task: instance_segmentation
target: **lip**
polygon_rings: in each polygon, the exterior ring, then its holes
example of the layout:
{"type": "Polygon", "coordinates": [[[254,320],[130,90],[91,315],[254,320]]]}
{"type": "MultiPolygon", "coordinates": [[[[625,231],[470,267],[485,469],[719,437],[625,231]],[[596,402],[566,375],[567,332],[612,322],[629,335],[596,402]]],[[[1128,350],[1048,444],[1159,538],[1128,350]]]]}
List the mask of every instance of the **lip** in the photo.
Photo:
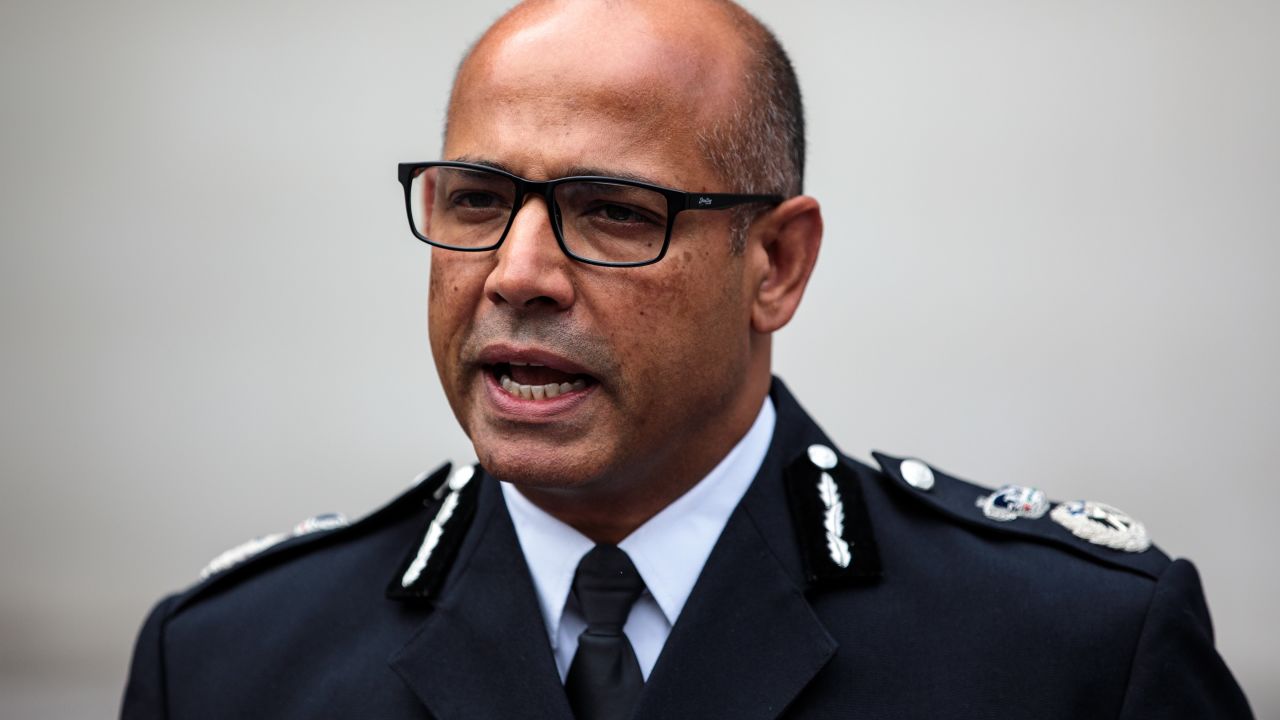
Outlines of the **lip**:
{"type": "Polygon", "coordinates": [[[500,343],[487,346],[479,353],[476,359],[478,363],[489,366],[503,363],[518,362],[542,365],[565,373],[590,375],[598,384],[598,378],[588,369],[553,352],[537,348],[527,347],[523,348],[500,343]]]}
{"type": "Polygon", "coordinates": [[[529,422],[560,420],[588,399],[599,387],[599,380],[582,366],[552,352],[536,348],[524,348],[503,344],[495,344],[484,348],[477,357],[478,369],[483,379],[491,405],[503,419],[529,422]],[[586,388],[559,395],[555,398],[529,399],[513,396],[501,387],[490,368],[493,365],[512,361],[542,365],[565,373],[590,375],[593,380],[586,388]]]}

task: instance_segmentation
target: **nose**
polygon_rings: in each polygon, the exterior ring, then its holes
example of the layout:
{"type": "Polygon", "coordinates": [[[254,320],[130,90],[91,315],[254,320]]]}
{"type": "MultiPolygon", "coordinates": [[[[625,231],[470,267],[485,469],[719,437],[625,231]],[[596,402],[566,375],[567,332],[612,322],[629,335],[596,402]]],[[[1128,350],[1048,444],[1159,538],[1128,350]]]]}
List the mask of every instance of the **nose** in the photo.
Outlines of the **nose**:
{"type": "Polygon", "coordinates": [[[502,244],[496,251],[497,262],[486,279],[485,294],[492,302],[507,304],[518,310],[542,308],[556,310],[566,310],[574,303],[575,289],[570,277],[570,263],[574,262],[562,252],[556,240],[549,215],[549,207],[543,197],[529,197],[518,211],[502,244]]]}

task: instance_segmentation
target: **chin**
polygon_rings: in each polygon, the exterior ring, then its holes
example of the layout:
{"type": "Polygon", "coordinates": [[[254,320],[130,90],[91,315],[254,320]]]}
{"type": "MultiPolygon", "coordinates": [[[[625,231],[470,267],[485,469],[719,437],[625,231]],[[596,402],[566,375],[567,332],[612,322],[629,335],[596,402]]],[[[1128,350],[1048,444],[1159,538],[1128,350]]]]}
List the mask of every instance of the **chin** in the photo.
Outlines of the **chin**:
{"type": "Polygon", "coordinates": [[[518,441],[498,436],[492,438],[478,437],[473,439],[473,446],[479,463],[494,477],[524,487],[552,490],[567,490],[588,486],[606,474],[606,464],[598,461],[604,454],[585,448],[579,448],[556,442],[518,441]]]}

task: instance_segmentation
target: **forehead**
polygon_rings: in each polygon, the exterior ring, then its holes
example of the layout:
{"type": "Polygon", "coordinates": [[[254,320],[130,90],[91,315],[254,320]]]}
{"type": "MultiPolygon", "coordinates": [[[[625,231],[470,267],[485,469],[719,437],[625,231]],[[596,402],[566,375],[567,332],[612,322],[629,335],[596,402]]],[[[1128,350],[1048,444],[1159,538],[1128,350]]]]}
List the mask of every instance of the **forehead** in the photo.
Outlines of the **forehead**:
{"type": "Polygon", "coordinates": [[[737,44],[715,30],[694,34],[628,4],[576,2],[561,8],[548,8],[502,22],[487,35],[460,72],[451,101],[446,157],[500,155],[503,163],[523,168],[521,172],[555,174],[561,166],[617,167],[639,173],[666,167],[665,180],[684,183],[701,173],[698,137],[732,107],[739,80],[730,68],[736,64],[737,44]]]}

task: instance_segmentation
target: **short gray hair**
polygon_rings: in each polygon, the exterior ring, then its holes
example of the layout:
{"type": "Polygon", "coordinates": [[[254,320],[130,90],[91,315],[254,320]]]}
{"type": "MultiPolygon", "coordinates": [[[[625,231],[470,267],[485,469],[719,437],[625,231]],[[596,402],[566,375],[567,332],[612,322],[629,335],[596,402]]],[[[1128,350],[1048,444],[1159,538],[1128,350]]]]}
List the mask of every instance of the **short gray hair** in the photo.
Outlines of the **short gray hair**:
{"type": "MultiPolygon", "coordinates": [[[[728,185],[727,192],[791,196],[802,194],[805,159],[805,126],[802,100],[798,80],[789,57],[773,33],[748,13],[738,8],[733,14],[746,43],[748,55],[742,76],[743,88],[725,117],[699,134],[699,144],[706,159],[728,185]]],[[[732,210],[731,243],[735,254],[744,250],[748,226],[763,209],[759,206],[747,206],[732,210]]]]}

